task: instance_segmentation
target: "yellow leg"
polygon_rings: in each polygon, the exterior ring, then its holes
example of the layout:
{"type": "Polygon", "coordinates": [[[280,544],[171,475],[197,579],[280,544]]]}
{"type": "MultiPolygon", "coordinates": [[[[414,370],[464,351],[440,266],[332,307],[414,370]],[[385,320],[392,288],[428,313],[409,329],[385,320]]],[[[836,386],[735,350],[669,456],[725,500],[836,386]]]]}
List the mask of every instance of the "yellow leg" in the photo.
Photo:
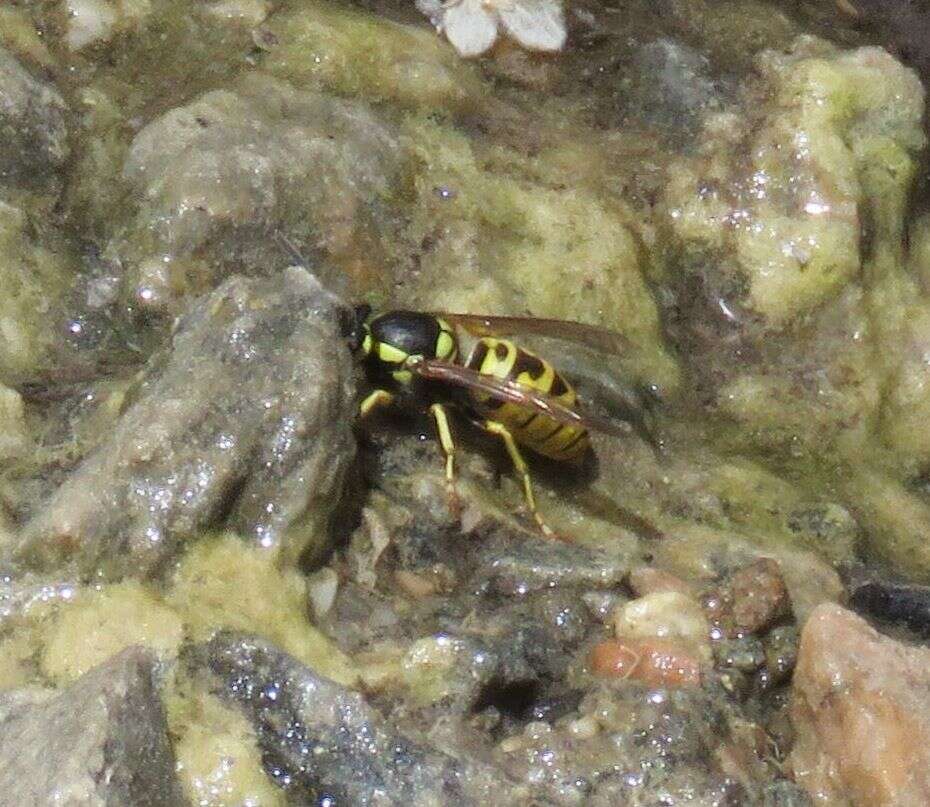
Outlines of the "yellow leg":
{"type": "Polygon", "coordinates": [[[359,415],[363,418],[376,408],[389,405],[394,402],[395,396],[387,390],[379,389],[375,389],[362,402],[359,409],[359,415]]]}
{"type": "Polygon", "coordinates": [[[436,403],[430,406],[429,410],[435,422],[440,445],[445,457],[445,466],[446,484],[450,509],[457,518],[460,513],[460,504],[455,485],[455,477],[454,460],[455,446],[446,409],[442,404],[436,403]]]}
{"type": "Polygon", "coordinates": [[[541,531],[548,538],[560,538],[544,521],[538,512],[532,487],[528,466],[523,458],[513,437],[506,427],[499,422],[487,420],[484,424],[485,430],[492,434],[499,436],[503,441],[509,455],[517,472],[521,476],[524,490],[524,494],[527,506],[541,531]]]}

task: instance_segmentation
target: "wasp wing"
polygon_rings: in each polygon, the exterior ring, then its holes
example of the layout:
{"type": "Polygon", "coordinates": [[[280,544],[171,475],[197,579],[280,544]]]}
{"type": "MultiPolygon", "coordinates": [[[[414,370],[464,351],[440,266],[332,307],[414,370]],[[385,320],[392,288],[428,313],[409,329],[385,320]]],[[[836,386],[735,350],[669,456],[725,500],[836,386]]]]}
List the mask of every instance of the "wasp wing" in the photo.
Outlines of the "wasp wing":
{"type": "Polygon", "coordinates": [[[612,421],[587,412],[582,412],[566,405],[554,397],[512,380],[501,379],[481,373],[470,368],[436,359],[417,358],[409,361],[407,367],[422,378],[443,382],[481,392],[496,400],[507,402],[541,413],[556,421],[581,428],[586,428],[618,436],[628,436],[631,432],[631,426],[623,421],[612,421]]]}
{"type": "Polygon", "coordinates": [[[601,352],[621,354],[629,351],[631,344],[627,338],[618,332],[578,322],[557,319],[511,316],[496,316],[443,312],[435,314],[454,324],[458,324],[473,336],[503,336],[522,333],[561,339],[577,343],[601,352]]]}

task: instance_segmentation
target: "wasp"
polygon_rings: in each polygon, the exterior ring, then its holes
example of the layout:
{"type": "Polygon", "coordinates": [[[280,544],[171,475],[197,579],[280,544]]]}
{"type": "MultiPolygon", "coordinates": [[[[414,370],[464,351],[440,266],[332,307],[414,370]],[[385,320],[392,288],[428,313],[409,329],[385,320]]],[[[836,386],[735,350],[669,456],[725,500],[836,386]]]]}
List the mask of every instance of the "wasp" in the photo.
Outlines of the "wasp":
{"type": "Polygon", "coordinates": [[[363,419],[379,408],[401,402],[424,401],[433,420],[444,457],[447,491],[454,511],[459,510],[455,484],[455,443],[449,417],[450,409],[458,409],[483,430],[501,440],[521,481],[526,506],[543,535],[559,538],[539,514],[524,449],[559,462],[578,464],[591,450],[589,430],[627,436],[631,432],[630,423],[613,421],[581,410],[576,390],[550,362],[504,337],[519,332],[569,339],[602,350],[617,351],[622,340],[621,335],[579,323],[549,319],[393,310],[373,316],[367,304],[354,309],[354,324],[349,330],[350,347],[360,356],[374,389],[361,402],[360,415],[363,419]],[[466,353],[462,337],[472,339],[466,353]]]}
{"type": "MultiPolygon", "coordinates": [[[[426,312],[398,309],[374,315],[370,306],[365,303],[343,312],[342,331],[353,353],[360,356],[373,389],[360,403],[359,416],[364,419],[377,409],[397,403],[427,403],[445,460],[446,488],[453,511],[459,511],[455,482],[455,443],[449,417],[450,408],[460,409],[483,431],[500,438],[522,482],[525,504],[541,532],[548,537],[558,537],[538,512],[529,469],[520,448],[560,462],[579,464],[591,449],[589,429],[626,438],[634,430],[655,449],[660,448],[644,417],[643,401],[621,403],[624,419],[616,421],[580,409],[577,391],[551,363],[504,337],[519,333],[553,337],[574,342],[604,353],[621,354],[629,347],[619,333],[576,322],[545,318],[426,312]],[[473,339],[468,351],[464,351],[460,331],[473,339]]],[[[309,270],[308,262],[280,230],[275,236],[297,265],[309,270]]]]}

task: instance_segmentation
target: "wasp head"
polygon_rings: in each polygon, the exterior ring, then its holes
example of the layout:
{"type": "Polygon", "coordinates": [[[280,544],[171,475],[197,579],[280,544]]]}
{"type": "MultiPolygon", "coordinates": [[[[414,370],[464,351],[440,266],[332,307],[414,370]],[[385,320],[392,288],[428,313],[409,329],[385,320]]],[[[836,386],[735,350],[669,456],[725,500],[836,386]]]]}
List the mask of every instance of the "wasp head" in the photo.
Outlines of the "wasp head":
{"type": "Polygon", "coordinates": [[[348,346],[353,353],[363,350],[370,341],[365,339],[369,332],[367,323],[372,311],[371,306],[367,304],[361,304],[345,312],[342,318],[341,327],[342,335],[347,341],[348,346]]]}

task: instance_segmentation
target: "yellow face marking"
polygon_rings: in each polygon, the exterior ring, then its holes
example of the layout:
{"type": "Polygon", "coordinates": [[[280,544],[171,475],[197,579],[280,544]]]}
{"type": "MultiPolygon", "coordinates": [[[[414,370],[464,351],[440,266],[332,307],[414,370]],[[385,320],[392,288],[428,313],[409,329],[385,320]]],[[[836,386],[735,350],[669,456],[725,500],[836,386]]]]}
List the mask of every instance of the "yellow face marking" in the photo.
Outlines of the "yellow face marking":
{"type": "Polygon", "coordinates": [[[377,353],[379,359],[384,362],[392,364],[401,364],[408,358],[408,354],[401,350],[389,344],[378,342],[377,353]]]}
{"type": "Polygon", "coordinates": [[[398,370],[391,373],[394,380],[403,385],[410,384],[413,378],[413,373],[409,370],[398,370]]]}
{"type": "Polygon", "coordinates": [[[370,333],[366,332],[361,347],[362,353],[365,357],[371,354],[373,342],[372,337],[370,333]]]}

